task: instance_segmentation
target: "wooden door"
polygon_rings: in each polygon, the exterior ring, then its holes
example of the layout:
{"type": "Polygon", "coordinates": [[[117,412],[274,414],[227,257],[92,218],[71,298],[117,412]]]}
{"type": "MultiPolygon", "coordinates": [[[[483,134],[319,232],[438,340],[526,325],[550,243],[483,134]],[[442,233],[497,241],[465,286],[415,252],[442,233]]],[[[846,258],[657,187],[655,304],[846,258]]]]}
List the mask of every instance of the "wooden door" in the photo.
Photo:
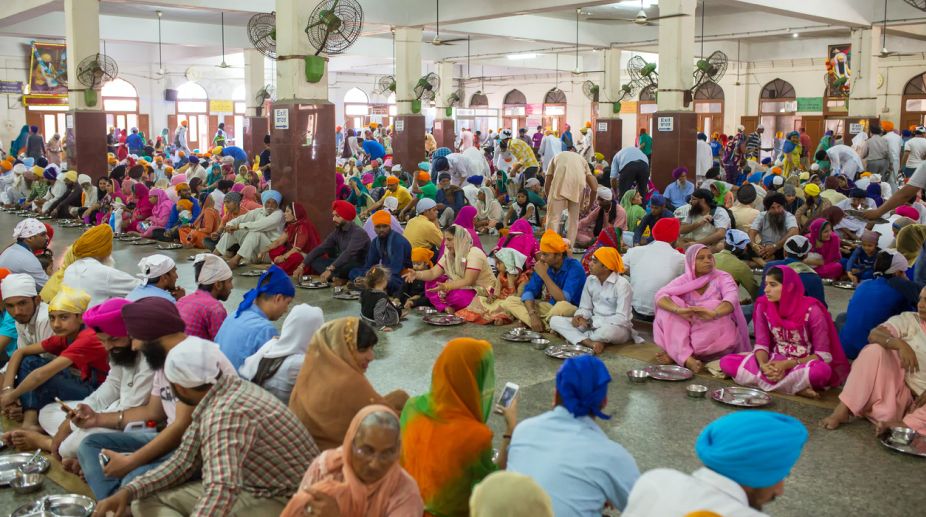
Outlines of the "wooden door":
{"type": "Polygon", "coordinates": [[[138,114],[138,127],[140,131],[144,132],[146,138],[152,142],[152,147],[157,135],[152,132],[152,128],[150,126],[150,118],[148,114],[138,114]]]}
{"type": "Polygon", "coordinates": [[[634,135],[634,145],[637,145],[637,140],[639,136],[640,129],[646,129],[648,134],[652,135],[652,121],[654,115],[650,114],[641,113],[637,115],[637,129],[634,135]]]}
{"type": "MultiPolygon", "coordinates": [[[[233,139],[235,145],[244,149],[243,130],[241,135],[238,134],[236,130],[235,120],[236,116],[226,116],[223,120],[225,125],[224,129],[226,134],[226,139],[233,139]]],[[[232,145],[231,143],[226,145],[232,145]]]]}
{"type": "Polygon", "coordinates": [[[823,115],[804,115],[801,119],[801,123],[798,128],[804,127],[807,134],[811,140],[811,147],[807,151],[808,156],[813,157],[817,145],[825,132],[825,121],[823,115]]]}
{"type": "Polygon", "coordinates": [[[218,115],[208,115],[208,125],[207,142],[203,143],[202,141],[200,144],[200,148],[204,153],[207,149],[211,149],[213,145],[212,143],[218,127],[218,115]]]}
{"type": "Polygon", "coordinates": [[[178,124],[176,115],[168,115],[167,119],[168,121],[168,130],[169,132],[167,145],[173,145],[175,135],[178,124]]]}
{"type": "Polygon", "coordinates": [[[759,123],[759,116],[742,116],[740,124],[745,128],[746,135],[755,131],[759,123]]]}

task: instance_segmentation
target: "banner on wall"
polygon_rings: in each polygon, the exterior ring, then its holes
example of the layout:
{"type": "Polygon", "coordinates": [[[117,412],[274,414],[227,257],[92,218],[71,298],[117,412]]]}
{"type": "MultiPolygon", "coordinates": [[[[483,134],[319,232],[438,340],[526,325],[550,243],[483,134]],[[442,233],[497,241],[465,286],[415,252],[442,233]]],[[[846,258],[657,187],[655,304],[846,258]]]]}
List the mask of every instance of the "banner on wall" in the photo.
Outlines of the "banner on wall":
{"type": "Polygon", "coordinates": [[[234,113],[234,102],[230,100],[209,100],[209,113],[234,113]]]}
{"type": "Polygon", "coordinates": [[[823,97],[796,97],[797,107],[796,112],[823,112],[823,97]]]}
{"type": "Polygon", "coordinates": [[[825,64],[827,74],[825,78],[827,89],[827,97],[833,97],[848,96],[850,88],[849,81],[851,74],[851,43],[844,44],[828,45],[827,54],[827,58],[825,64]]]}
{"type": "Polygon", "coordinates": [[[31,48],[29,85],[30,95],[59,95],[66,96],[68,91],[67,80],[66,45],[58,43],[45,43],[32,41],[31,48]]]}

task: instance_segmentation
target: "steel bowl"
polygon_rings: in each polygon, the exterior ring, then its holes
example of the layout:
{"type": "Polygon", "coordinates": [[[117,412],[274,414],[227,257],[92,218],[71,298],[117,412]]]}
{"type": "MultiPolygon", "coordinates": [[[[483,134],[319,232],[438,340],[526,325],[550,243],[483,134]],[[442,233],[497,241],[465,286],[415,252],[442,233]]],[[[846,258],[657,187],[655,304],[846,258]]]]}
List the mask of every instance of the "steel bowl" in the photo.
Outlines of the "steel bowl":
{"type": "Polygon", "coordinates": [[[631,383],[643,383],[647,381],[649,377],[649,373],[642,369],[635,369],[627,371],[627,375],[631,383]]]}
{"type": "Polygon", "coordinates": [[[420,313],[424,316],[426,316],[433,315],[438,313],[438,310],[432,307],[424,307],[420,309],[420,313]]]}
{"type": "Polygon", "coordinates": [[[535,350],[545,350],[550,343],[550,340],[545,338],[535,338],[530,341],[532,345],[535,350]]]}
{"type": "Polygon", "coordinates": [[[45,476],[40,473],[26,473],[19,471],[16,477],[10,481],[10,485],[16,493],[23,494],[27,494],[35,492],[41,489],[44,482],[45,476]]]}
{"type": "Polygon", "coordinates": [[[911,444],[917,433],[912,428],[898,426],[890,428],[890,439],[893,443],[905,445],[911,444]]]}
{"type": "Polygon", "coordinates": [[[690,384],[686,389],[687,395],[692,398],[704,398],[709,390],[706,386],[698,384],[690,384]]]}

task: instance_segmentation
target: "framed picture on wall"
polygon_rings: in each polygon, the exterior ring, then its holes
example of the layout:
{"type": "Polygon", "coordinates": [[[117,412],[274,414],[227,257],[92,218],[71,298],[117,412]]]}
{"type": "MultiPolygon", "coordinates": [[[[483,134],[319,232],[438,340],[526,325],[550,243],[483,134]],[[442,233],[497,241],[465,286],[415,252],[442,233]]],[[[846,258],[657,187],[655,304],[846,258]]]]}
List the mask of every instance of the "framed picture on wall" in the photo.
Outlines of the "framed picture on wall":
{"type": "Polygon", "coordinates": [[[31,95],[67,95],[68,90],[67,85],[66,45],[57,43],[42,43],[33,41],[31,47],[29,85],[31,95]]]}

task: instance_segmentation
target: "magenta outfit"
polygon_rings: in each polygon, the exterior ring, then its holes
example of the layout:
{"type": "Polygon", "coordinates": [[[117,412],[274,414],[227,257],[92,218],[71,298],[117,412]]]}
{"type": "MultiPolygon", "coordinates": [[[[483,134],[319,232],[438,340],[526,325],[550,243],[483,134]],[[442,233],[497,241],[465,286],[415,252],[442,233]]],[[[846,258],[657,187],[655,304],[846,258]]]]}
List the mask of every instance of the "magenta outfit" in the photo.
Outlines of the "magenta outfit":
{"type": "Polygon", "coordinates": [[[477,208],[466,204],[459,212],[453,224],[455,224],[464,228],[469,232],[472,238],[473,245],[484,251],[478,234],[475,228],[474,223],[477,212],[477,208]]]}
{"type": "Polygon", "coordinates": [[[835,231],[831,231],[831,238],[818,247],[817,245],[818,239],[824,228],[830,224],[827,220],[821,218],[815,220],[811,223],[807,237],[811,243],[811,252],[820,254],[823,258],[825,264],[813,268],[821,278],[837,280],[843,276],[844,270],[841,262],[840,239],[835,231]]]}
{"type": "Polygon", "coordinates": [[[535,256],[539,249],[539,244],[533,233],[533,229],[529,222],[523,219],[518,219],[510,226],[508,236],[499,240],[497,245],[492,254],[503,248],[510,248],[518,251],[527,257],[524,267],[525,271],[531,269],[535,261],[535,256]]]}
{"type": "Polygon", "coordinates": [[[425,293],[427,298],[438,311],[443,312],[449,307],[455,312],[468,307],[476,295],[475,289],[456,289],[443,293],[436,291],[431,291],[431,289],[442,283],[446,282],[450,279],[447,275],[443,275],[437,279],[425,283],[425,293]]]}
{"type": "Polygon", "coordinates": [[[138,231],[138,223],[143,221],[150,217],[154,206],[149,199],[149,189],[142,183],[137,183],[133,186],[133,190],[136,206],[133,212],[131,221],[126,226],[125,231],[138,231]]]}
{"type": "Polygon", "coordinates": [[[163,189],[155,188],[150,190],[149,195],[157,196],[158,200],[153,208],[150,219],[151,226],[144,233],[145,238],[151,236],[154,229],[163,229],[167,225],[174,203],[163,189]]]}
{"type": "Polygon", "coordinates": [[[804,288],[799,276],[794,270],[786,266],[776,266],[783,274],[781,299],[778,303],[769,301],[765,295],[756,300],[754,318],[756,344],[753,352],[746,354],[733,354],[723,357],[720,362],[721,369],[739,384],[768,391],[777,391],[788,394],[796,394],[811,386],[815,390],[823,390],[841,385],[848,375],[849,364],[842,350],[834,324],[825,306],[813,297],[804,296],[804,288]],[[820,358],[792,367],[780,381],[770,381],[762,371],[755,356],[757,349],[768,352],[769,361],[779,361],[804,358],[810,355],[816,355],[820,358]]]}
{"type": "Polygon", "coordinates": [[[748,331],[748,326],[740,306],[737,284],[729,274],[715,268],[708,274],[695,276],[695,259],[699,251],[707,247],[701,244],[696,244],[689,247],[685,255],[685,273],[662,288],[655,294],[656,306],[653,326],[654,342],[679,365],[684,365],[689,357],[694,356],[700,360],[709,361],[731,353],[748,352],[751,348],[748,331]],[[713,311],[725,301],[733,306],[733,313],[710,321],[695,318],[691,321],[659,307],[657,301],[668,296],[678,307],[701,306],[713,311]],[[706,288],[703,293],[697,293],[700,288],[706,288]]]}

